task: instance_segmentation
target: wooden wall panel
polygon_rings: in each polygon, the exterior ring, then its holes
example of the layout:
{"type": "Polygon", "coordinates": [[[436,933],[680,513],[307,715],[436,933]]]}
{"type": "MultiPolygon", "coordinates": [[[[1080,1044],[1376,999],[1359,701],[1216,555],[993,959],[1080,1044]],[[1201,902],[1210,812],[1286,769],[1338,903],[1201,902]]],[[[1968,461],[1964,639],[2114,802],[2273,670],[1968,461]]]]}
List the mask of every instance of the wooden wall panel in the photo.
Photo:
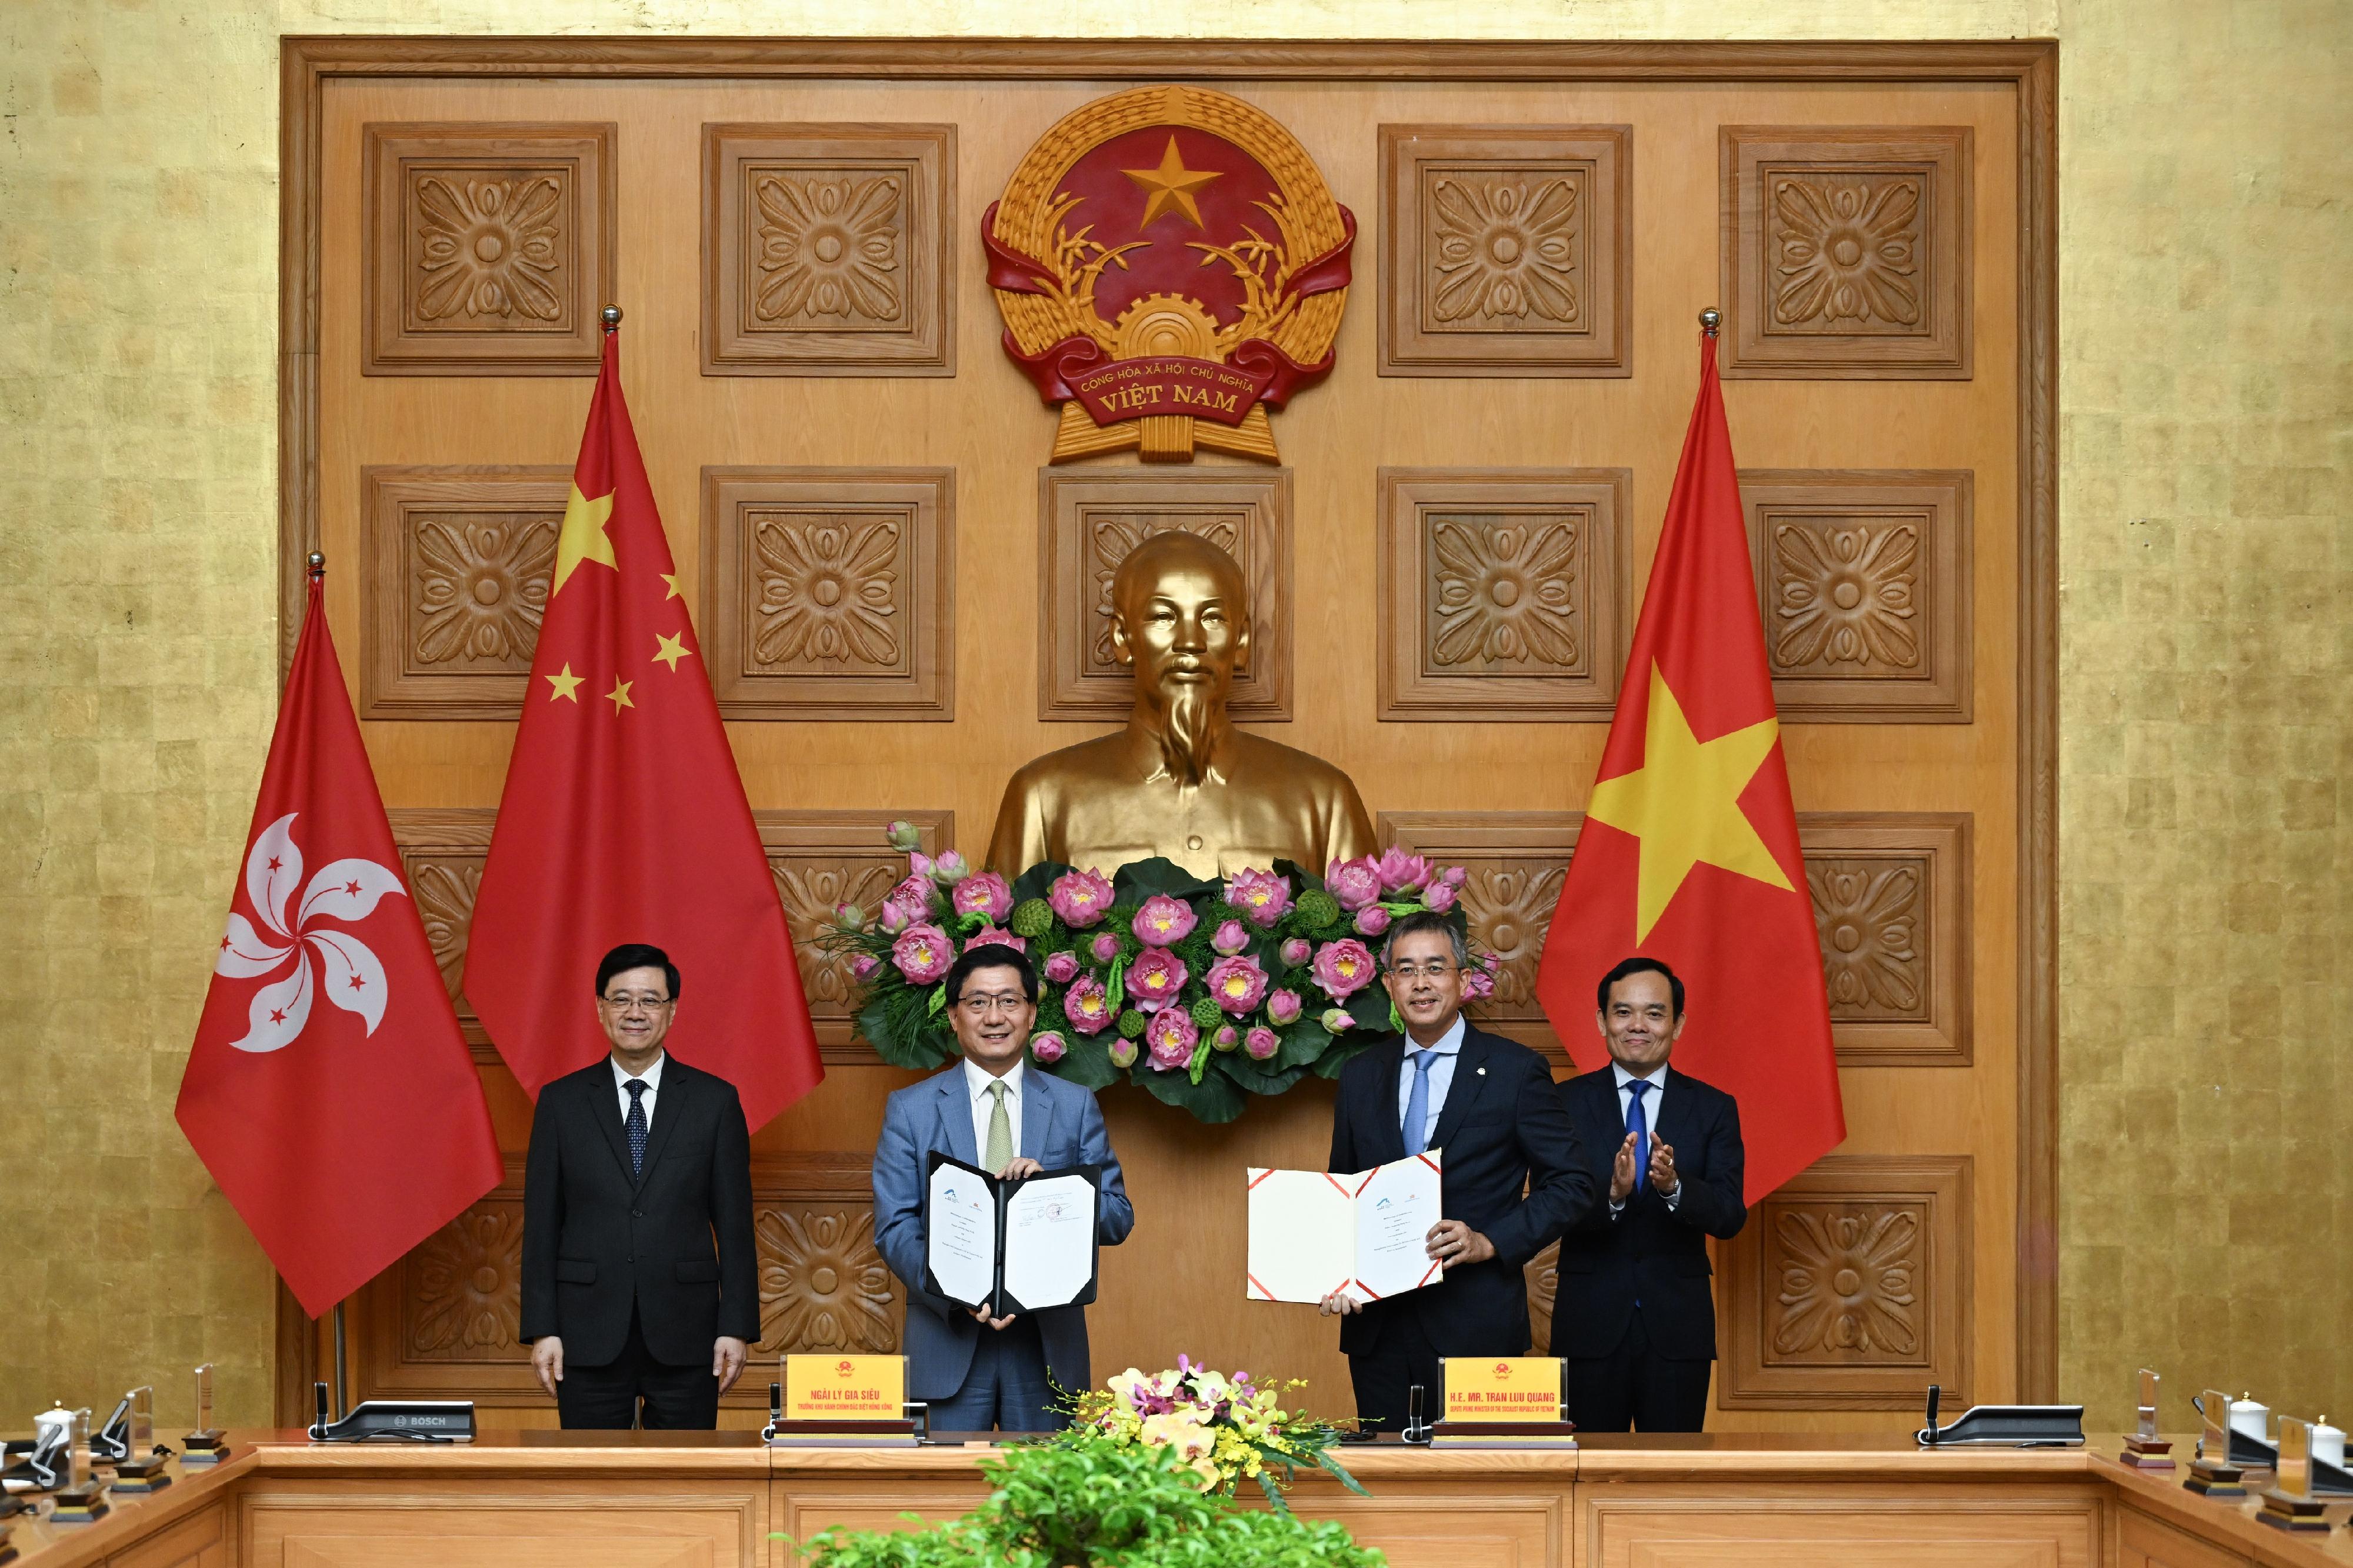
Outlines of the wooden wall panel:
{"type": "Polygon", "coordinates": [[[1721,132],[1723,291],[1728,324],[1719,365],[1724,375],[1895,379],[1967,379],[1971,375],[1973,137],[1969,127],[1855,127],[1726,125],[1721,132]]]}
{"type": "Polygon", "coordinates": [[[1561,1067],[1567,1061],[1534,992],[1538,960],[1583,819],[1582,812],[1381,812],[1376,826],[1381,842],[1401,844],[1441,865],[1461,865],[1468,874],[1460,894],[1473,944],[1501,960],[1493,994],[1470,1010],[1481,1026],[1548,1052],[1561,1067]]]}
{"type": "Polygon", "coordinates": [[[1785,721],[1969,722],[1973,710],[1972,653],[1973,481],[1968,473],[1746,470],[1740,478],[1778,711],[1785,721]]]}
{"type": "Polygon", "coordinates": [[[1039,719],[1124,719],[1132,702],[1132,679],[1111,647],[1112,585],[1118,565],[1145,537],[1172,530],[1196,533],[1220,545],[1240,563],[1251,590],[1252,644],[1248,668],[1235,676],[1229,707],[1239,720],[1275,721],[1290,719],[1294,599],[1292,589],[1291,470],[1203,467],[1186,472],[1108,468],[1040,472],[1038,612],[1039,719]]]}
{"type": "Polygon", "coordinates": [[[954,375],[955,368],[955,126],[944,124],[792,123],[703,126],[703,368],[705,374],[823,376],[954,375]]]}
{"type": "Polygon", "coordinates": [[[1391,375],[1544,377],[1631,375],[1632,299],[1631,128],[1628,126],[1387,125],[1381,126],[1380,374],[1391,375]]]}
{"type": "Polygon", "coordinates": [[[570,468],[371,466],[362,473],[364,606],[359,710],[364,718],[513,721],[518,718],[546,597],[571,478],[570,468]]]}
{"type": "Polygon", "coordinates": [[[446,986],[456,1006],[461,1028],[479,1063],[498,1060],[480,1020],[463,996],[461,985],[467,941],[496,814],[495,807],[423,808],[392,807],[386,812],[402,862],[401,869],[446,986]]]}
{"type": "Polygon", "coordinates": [[[1716,1401],[1723,1408],[1912,1410],[1933,1382],[1957,1409],[1973,1398],[1972,1159],[1967,1155],[1833,1155],[1825,1158],[1755,1206],[1740,1237],[1718,1247],[1720,1349],[1716,1401]]]}
{"type": "Polygon", "coordinates": [[[729,719],[954,720],[955,473],[945,468],[713,468],[703,470],[702,640],[722,714],[729,719]]]}
{"type": "Polygon", "coordinates": [[[598,313],[617,282],[617,126],[610,124],[481,123],[376,124],[366,127],[364,161],[368,220],[365,374],[444,375],[595,374],[602,353],[598,313]]]}
{"type": "Polygon", "coordinates": [[[823,1058],[829,1063],[872,1064],[878,1059],[856,1034],[851,999],[855,990],[850,957],[824,949],[818,939],[839,904],[856,904],[871,917],[892,888],[907,874],[907,858],[885,843],[885,828],[893,820],[908,820],[920,829],[923,853],[937,855],[954,844],[955,826],[953,812],[913,809],[902,811],[757,811],[754,815],[784,908],[823,1058]]]}
{"type": "Polygon", "coordinates": [[[1607,717],[1614,707],[1631,618],[1630,549],[1625,536],[1631,473],[1624,469],[1464,469],[1383,468],[1379,473],[1379,716],[1384,720],[1459,722],[1535,721],[1607,717]]]}

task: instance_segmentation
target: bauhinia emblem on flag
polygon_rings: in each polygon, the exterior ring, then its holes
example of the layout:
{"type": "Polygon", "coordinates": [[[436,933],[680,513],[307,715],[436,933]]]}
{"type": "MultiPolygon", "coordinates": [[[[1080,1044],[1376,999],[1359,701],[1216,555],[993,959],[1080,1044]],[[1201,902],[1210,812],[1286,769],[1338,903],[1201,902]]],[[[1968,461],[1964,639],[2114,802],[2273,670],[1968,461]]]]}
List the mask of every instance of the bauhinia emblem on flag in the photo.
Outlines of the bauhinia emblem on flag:
{"type": "Polygon", "coordinates": [[[718,711],[621,392],[617,334],[609,329],[563,524],[525,703],[470,930],[463,991],[527,1094],[608,1051],[594,1015],[595,970],[603,954],[621,942],[644,942],[664,948],[682,971],[677,1024],[666,1043],[681,1058],[730,1079],[754,1130],[814,1086],[823,1075],[782,905],[718,711]]]}
{"type": "Polygon", "coordinates": [[[176,1117],[195,1149],[309,1313],[321,1316],[495,1186],[503,1171],[486,1103],[435,956],[397,869],[398,857],[326,627],[314,564],[311,599],[253,818],[241,883],[213,959],[214,975],[179,1095],[176,1117]],[[306,879],[306,856],[322,863],[306,879]]]}
{"type": "Polygon", "coordinates": [[[1800,852],[1711,331],[1704,339],[1700,388],[1631,647],[1618,708],[1542,957],[1535,990],[1556,1032],[1583,1068],[1608,1060],[1593,1020],[1599,979],[1621,959],[1640,952],[1666,962],[1689,985],[1688,1021],[1672,1064],[1736,1096],[1743,1122],[1748,1199],[1772,1192],[1845,1137],[1818,936],[1800,852]]]}

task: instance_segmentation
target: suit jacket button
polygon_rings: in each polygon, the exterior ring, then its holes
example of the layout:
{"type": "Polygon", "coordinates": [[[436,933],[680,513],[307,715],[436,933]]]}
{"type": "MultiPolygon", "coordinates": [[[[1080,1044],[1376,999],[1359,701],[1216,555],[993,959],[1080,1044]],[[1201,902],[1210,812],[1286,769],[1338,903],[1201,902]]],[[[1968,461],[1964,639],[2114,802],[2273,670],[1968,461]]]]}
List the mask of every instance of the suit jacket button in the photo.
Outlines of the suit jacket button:
{"type": "Polygon", "coordinates": [[[632,1210],[632,1217],[643,1217],[643,1210],[632,1210]]]}

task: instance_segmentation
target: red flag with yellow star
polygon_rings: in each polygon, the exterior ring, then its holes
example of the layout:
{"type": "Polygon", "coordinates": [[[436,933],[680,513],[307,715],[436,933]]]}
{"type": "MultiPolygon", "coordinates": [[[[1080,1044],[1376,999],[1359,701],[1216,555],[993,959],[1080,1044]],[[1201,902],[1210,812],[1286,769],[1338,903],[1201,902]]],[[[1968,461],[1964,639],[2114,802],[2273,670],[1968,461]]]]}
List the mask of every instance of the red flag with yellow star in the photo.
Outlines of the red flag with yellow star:
{"type": "Polygon", "coordinates": [[[1704,340],[1700,386],[1608,742],[1542,957],[1535,989],[1556,1032],[1583,1068],[1603,1067],[1609,1058],[1594,1021],[1599,980],[1621,959],[1639,953],[1665,961],[1687,984],[1686,1024],[1671,1065],[1735,1096],[1740,1110],[1749,1202],[1771,1192],[1841,1142],[1845,1133],[1821,963],[1776,713],[1757,593],[1711,335],[1704,340]]]}
{"type": "Polygon", "coordinates": [[[702,659],[620,387],[617,333],[608,332],[565,518],[524,707],[470,926],[463,990],[527,1094],[608,1052],[593,1008],[596,963],[612,947],[633,941],[663,947],[682,973],[679,1004],[667,1047],[681,1059],[732,1081],[754,1130],[817,1085],[823,1073],[782,907],[702,659]]]}

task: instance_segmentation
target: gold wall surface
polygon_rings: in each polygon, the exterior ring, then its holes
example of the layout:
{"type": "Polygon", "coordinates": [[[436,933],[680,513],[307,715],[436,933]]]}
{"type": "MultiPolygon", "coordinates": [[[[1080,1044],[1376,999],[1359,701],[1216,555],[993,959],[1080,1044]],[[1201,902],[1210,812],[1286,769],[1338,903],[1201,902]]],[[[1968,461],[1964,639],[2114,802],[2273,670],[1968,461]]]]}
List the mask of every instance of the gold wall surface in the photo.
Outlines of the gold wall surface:
{"type": "Polygon", "coordinates": [[[2337,799],[2353,738],[2352,330],[2340,301],[2353,218],[2333,187],[2353,126],[2353,9],[2324,1],[2221,5],[2204,0],[1839,0],[1743,8],[1688,0],[1134,2],[1123,7],[923,0],[855,16],[809,0],[13,0],[0,29],[0,658],[5,1034],[0,1153],[13,1211],[0,1231],[0,1430],[57,1398],[79,1405],[153,1377],[165,1426],[192,1415],[183,1367],[216,1360],[226,1423],[268,1418],[273,1287],[268,1264],[187,1149],[170,1115],[274,716],[277,36],[372,32],[891,33],[1352,37],[2059,37],[2062,41],[2062,1392],[2113,1425],[2134,1365],[2160,1366],[2173,1391],[2226,1383],[2296,1414],[2353,1410],[2353,1347],[2338,1327],[2353,1289],[2353,800],[2337,799]]]}

